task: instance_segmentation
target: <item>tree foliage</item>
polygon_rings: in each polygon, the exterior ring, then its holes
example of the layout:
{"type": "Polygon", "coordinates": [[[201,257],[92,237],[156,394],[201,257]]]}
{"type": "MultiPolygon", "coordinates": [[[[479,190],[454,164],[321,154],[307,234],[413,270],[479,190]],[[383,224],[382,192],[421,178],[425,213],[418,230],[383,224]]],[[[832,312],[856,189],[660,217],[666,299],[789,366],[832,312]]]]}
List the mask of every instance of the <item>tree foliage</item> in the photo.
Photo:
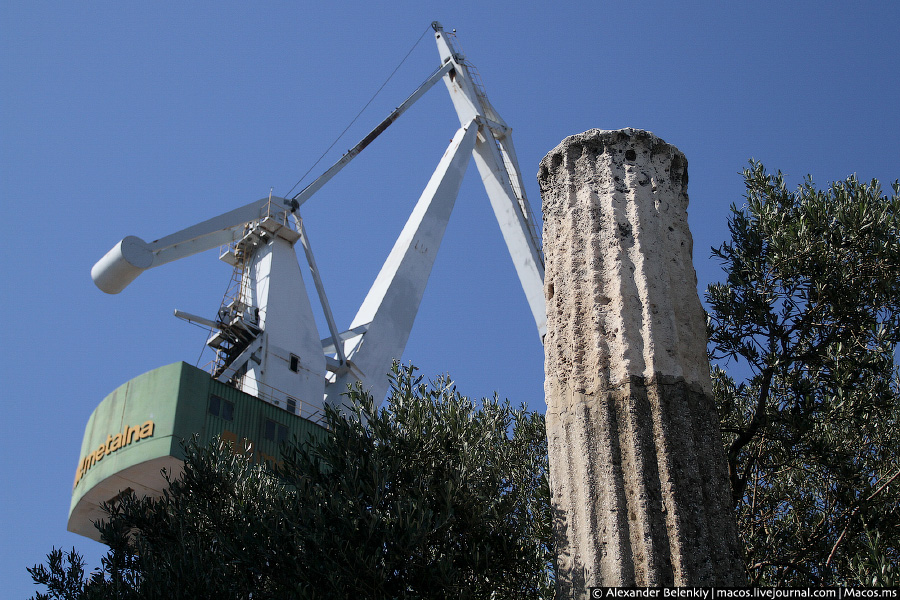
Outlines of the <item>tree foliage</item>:
{"type": "Polygon", "coordinates": [[[108,509],[108,519],[98,525],[103,540],[110,548],[100,568],[87,578],[78,553],[50,552],[48,564],[29,569],[35,581],[45,585],[49,593],[35,598],[375,598],[494,598],[551,597],[553,587],[546,440],[542,416],[491,398],[477,403],[459,394],[446,376],[427,384],[409,368],[396,368],[386,409],[374,410],[372,398],[357,388],[349,393],[350,417],[326,408],[327,435],[321,440],[294,441],[283,448],[284,461],[273,470],[252,464],[247,458],[220,447],[190,447],[182,475],[169,479],[165,494],[158,500],[128,496],[108,509]]]}
{"type": "Polygon", "coordinates": [[[866,184],[852,177],[819,191],[808,178],[796,191],[789,191],[780,172],[772,176],[757,162],[744,171],[747,205],[733,209],[729,222],[732,240],[713,251],[726,270],[727,281],[710,286],[706,297],[710,308],[710,354],[714,361],[713,380],[725,435],[730,477],[751,580],[755,584],[790,585],[858,583],[871,585],[900,584],[900,463],[900,395],[895,354],[900,335],[900,186],[894,182],[892,197],[883,194],[877,181],[866,184]]]}

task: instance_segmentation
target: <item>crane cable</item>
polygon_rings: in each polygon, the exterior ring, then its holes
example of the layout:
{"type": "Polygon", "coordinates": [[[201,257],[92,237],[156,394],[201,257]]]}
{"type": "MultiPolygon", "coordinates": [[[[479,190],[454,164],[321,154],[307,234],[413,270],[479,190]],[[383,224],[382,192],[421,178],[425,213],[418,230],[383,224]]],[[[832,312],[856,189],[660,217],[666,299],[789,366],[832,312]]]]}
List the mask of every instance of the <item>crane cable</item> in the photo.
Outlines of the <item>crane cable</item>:
{"type": "MultiPolygon", "coordinates": [[[[384,82],[365,105],[339,135],[287,193],[283,197],[290,197],[290,195],[310,173],[325,157],[347,132],[359,118],[362,114],[375,99],[398,71],[419,44],[426,34],[433,27],[429,25],[384,82]]],[[[195,363],[198,367],[208,347],[205,342],[195,363]]],[[[193,324],[201,328],[204,327],[193,324]]]]}
{"type": "Polygon", "coordinates": [[[429,25],[410,49],[404,57],[370,99],[332,143],[284,196],[284,197],[289,198],[291,194],[309,174],[325,157],[347,132],[375,99],[405,62],[428,32],[433,27],[429,25]]]}

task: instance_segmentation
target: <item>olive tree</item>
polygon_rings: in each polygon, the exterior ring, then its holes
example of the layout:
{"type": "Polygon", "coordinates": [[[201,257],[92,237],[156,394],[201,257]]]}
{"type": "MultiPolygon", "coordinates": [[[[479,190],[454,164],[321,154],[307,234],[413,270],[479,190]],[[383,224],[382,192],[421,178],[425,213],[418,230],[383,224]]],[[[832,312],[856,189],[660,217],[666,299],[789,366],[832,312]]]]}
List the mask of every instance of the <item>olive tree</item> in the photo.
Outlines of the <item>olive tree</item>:
{"type": "Polygon", "coordinates": [[[447,376],[427,383],[410,368],[395,367],[386,407],[376,411],[372,398],[357,387],[348,394],[349,415],[327,407],[325,415],[327,434],[320,439],[296,440],[283,446],[283,461],[272,470],[220,446],[190,447],[182,475],[170,479],[162,498],[152,499],[128,496],[107,508],[109,518],[98,524],[102,539],[110,548],[101,566],[89,577],[77,552],[51,551],[47,564],[29,569],[36,583],[43,584],[49,593],[36,598],[378,598],[552,598],[553,581],[547,455],[543,416],[492,398],[477,402],[460,394],[447,376]]]}
{"type": "Polygon", "coordinates": [[[852,176],[821,191],[808,179],[794,191],[788,190],[781,173],[769,174],[762,165],[753,161],[745,172],[746,204],[740,208],[733,206],[729,224],[732,240],[713,250],[727,274],[726,281],[709,286],[707,294],[713,381],[722,420],[732,490],[745,547],[750,580],[756,584],[789,585],[857,583],[898,585],[900,548],[900,390],[895,354],[900,336],[900,187],[895,181],[892,196],[884,195],[877,181],[865,183],[852,176]]]}

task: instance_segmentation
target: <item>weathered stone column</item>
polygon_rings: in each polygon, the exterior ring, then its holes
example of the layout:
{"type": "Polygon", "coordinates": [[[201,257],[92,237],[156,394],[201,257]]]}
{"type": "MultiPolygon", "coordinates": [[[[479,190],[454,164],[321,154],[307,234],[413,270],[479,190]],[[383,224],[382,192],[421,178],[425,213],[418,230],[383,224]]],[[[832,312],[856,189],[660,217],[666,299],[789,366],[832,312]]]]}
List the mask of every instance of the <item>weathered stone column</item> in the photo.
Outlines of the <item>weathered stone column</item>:
{"type": "Polygon", "coordinates": [[[744,579],[719,424],[711,390],[706,345],[705,315],[699,300],[687,216],[687,161],[680,151],[647,131],[627,129],[616,131],[592,130],[567,138],[542,160],[538,176],[543,203],[548,329],[544,342],[550,475],[558,558],[558,598],[587,598],[587,586],[740,585],[744,579]]]}

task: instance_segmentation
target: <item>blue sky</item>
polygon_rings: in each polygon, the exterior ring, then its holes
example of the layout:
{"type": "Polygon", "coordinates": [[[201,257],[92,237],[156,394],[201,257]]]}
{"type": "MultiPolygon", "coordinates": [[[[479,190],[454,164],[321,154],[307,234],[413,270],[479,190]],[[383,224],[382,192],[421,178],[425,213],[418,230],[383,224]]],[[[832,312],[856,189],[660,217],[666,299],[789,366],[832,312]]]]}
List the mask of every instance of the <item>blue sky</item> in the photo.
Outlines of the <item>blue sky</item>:
{"type": "MultiPolygon", "coordinates": [[[[95,567],[103,546],[66,532],[67,509],[84,426],[95,405],[116,386],[150,369],[180,360],[197,363],[205,333],[171,316],[174,309],[212,316],[228,283],[230,268],[209,252],[146,273],[119,296],[107,296],[92,286],[90,266],[126,234],[151,240],[266,195],[287,193],[366,103],[434,19],[457,31],[461,48],[479,69],[493,105],[512,127],[528,194],[536,210],[541,206],[535,176],[540,159],[566,136],[592,128],[648,129],[685,152],[689,162],[690,223],[701,290],[720,275],[708,249],[726,239],[728,205],[742,202],[741,170],[752,156],[795,183],[808,173],[821,186],[852,174],[888,182],[900,177],[900,4],[893,2],[630,2],[511,3],[461,0],[452,3],[174,2],[5,2],[0,9],[0,186],[7,255],[2,264],[3,388],[0,580],[8,597],[26,597],[34,591],[24,567],[40,562],[52,546],[78,547],[95,567]]],[[[543,351],[475,168],[470,166],[404,358],[430,376],[449,371],[463,392],[475,396],[498,394],[543,411],[543,351]]],[[[302,209],[339,327],[349,323],[458,124],[447,93],[439,84],[302,209]]],[[[430,29],[404,65],[313,175],[322,171],[398,105],[439,64],[430,29]]]]}

